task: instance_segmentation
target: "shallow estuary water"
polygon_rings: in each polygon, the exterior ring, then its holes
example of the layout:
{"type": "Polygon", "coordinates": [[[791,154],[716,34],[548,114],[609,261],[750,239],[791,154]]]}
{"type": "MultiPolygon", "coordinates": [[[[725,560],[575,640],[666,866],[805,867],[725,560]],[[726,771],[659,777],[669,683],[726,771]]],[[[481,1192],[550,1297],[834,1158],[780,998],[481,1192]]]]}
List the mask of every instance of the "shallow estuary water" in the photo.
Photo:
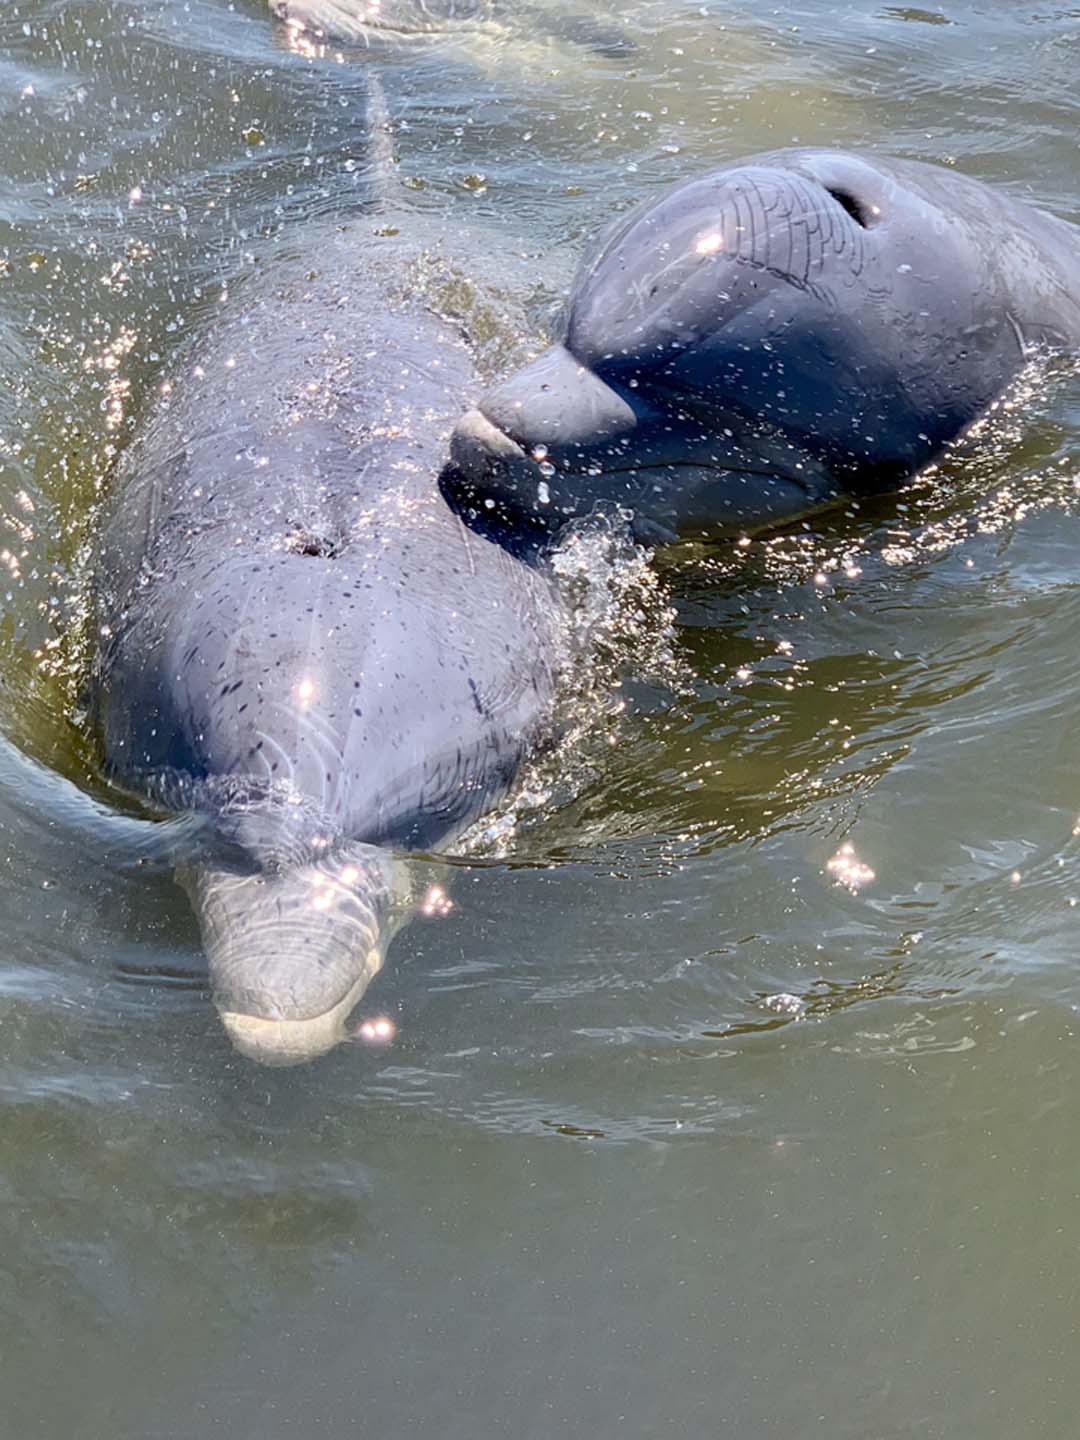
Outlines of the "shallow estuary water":
{"type": "Polygon", "coordinates": [[[449,286],[492,371],[549,321],[585,239],[618,210],[721,159],[792,143],[831,143],[944,162],[1080,220],[1080,7],[995,0],[928,4],[630,0],[616,20],[589,0],[517,8],[483,29],[364,49],[313,48],[272,21],[259,0],[7,0],[0,10],[0,1402],[0,1437],[79,1440],[404,1436],[459,1440],[698,1436],[955,1440],[1074,1435],[1080,1394],[1080,377],[1036,372],[1004,411],[911,490],[742,547],[665,554],[639,624],[606,644],[626,676],[620,691],[447,866],[455,909],[404,929],[357,1016],[392,1016],[397,1037],[382,1049],[358,1039],[312,1067],[265,1072],[232,1054],[209,999],[194,920],[169,868],[173,832],[121,805],[97,776],[79,708],[86,651],[83,554],[116,449],[190,335],[274,246],[299,250],[315,217],[372,225],[365,103],[377,69],[393,122],[401,225],[468,251],[499,312],[463,277],[449,286]],[[622,43],[583,43],[590,14],[622,43]]]}

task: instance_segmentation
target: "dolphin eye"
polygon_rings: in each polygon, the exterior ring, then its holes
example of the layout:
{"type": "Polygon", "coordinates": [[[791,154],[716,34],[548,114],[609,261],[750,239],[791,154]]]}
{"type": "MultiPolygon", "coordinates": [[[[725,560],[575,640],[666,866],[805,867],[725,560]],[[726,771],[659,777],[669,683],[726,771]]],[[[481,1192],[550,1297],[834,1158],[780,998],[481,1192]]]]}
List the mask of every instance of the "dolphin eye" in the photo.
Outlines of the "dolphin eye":
{"type": "Polygon", "coordinates": [[[842,207],[861,228],[869,228],[875,218],[873,209],[864,205],[849,192],[834,188],[826,188],[826,193],[842,207]]]}

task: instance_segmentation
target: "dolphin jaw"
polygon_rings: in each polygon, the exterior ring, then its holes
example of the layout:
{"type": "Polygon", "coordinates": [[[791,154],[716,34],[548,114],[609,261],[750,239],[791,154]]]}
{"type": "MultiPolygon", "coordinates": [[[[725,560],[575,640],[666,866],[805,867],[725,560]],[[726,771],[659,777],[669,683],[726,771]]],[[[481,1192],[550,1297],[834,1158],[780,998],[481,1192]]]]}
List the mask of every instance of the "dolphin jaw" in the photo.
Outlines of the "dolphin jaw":
{"type": "Polygon", "coordinates": [[[246,1058],[271,1068],[288,1068],[312,1061],[324,1055],[348,1038],[346,1027],[349,1016],[384,963],[381,950],[373,949],[369,954],[364,971],[345,995],[320,1015],[297,1020],[253,1015],[219,1007],[219,1018],[234,1048],[246,1058]]]}
{"type": "Polygon", "coordinates": [[[471,481],[481,480],[502,462],[525,461],[527,457],[522,447],[485,415],[481,409],[473,408],[460,418],[455,427],[450,441],[450,458],[452,465],[471,481]]]}
{"type": "Polygon", "coordinates": [[[478,408],[468,412],[457,424],[451,443],[451,463],[468,488],[470,500],[509,505],[514,512],[523,512],[531,522],[553,530],[568,518],[581,517],[610,503],[631,515],[635,536],[645,544],[672,543],[682,529],[690,536],[708,534],[714,538],[788,521],[820,507],[832,498],[833,489],[815,466],[801,472],[793,467],[749,464],[745,459],[679,452],[644,455],[639,463],[629,463],[617,439],[591,447],[571,445],[546,452],[549,470],[478,408]],[[669,520],[661,500],[666,476],[673,480],[690,472],[759,486],[758,504],[749,496],[724,519],[678,525],[669,520]],[[579,494],[566,486],[588,477],[594,482],[579,494]],[[625,493],[602,493],[613,483],[625,486],[625,493]]]}
{"type": "Polygon", "coordinates": [[[183,866],[177,875],[191,895],[199,921],[215,1004],[230,1039],[242,1054],[267,1065],[295,1065],[322,1055],[346,1038],[345,1021],[381,968],[388,944],[413,899],[410,869],[391,853],[360,842],[343,845],[316,861],[280,869],[237,871],[213,864],[183,866]]]}

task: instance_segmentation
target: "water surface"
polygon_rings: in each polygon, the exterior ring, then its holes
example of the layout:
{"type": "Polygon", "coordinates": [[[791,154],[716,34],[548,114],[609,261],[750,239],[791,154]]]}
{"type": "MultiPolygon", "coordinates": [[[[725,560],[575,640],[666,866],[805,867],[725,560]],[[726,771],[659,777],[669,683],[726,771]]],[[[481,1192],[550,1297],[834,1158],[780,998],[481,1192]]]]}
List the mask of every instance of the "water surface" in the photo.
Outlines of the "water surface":
{"type": "Polygon", "coordinates": [[[833,143],[942,162],[1080,219],[1080,9],[958,0],[927,8],[782,0],[772,6],[639,0],[619,9],[626,47],[586,46],[563,14],[604,16],[591,0],[550,0],[546,27],[521,20],[402,46],[324,52],[274,26],[259,0],[7,0],[0,19],[0,963],[0,1369],[5,1435],[124,1440],[236,1436],[610,1437],[1060,1437],[1075,1429],[1080,1052],[1080,723],[1080,378],[1034,372],[1008,409],[911,490],[747,546],[662,556],[639,630],[605,642],[623,686],[451,866],[455,910],[404,930],[360,1012],[395,1019],[391,1046],[352,1045],[298,1072],[260,1072],[230,1052],[207,996],[195,925],[168,865],[184,834],[150,824],[101,783],[79,709],[87,641],[82,560],[118,447],[197,329],[275,246],[301,249],[311,220],[370,223],[365,100],[377,69],[394,124],[402,222],[474,255],[450,289],[493,371],[550,321],[584,241],[614,213],[709,163],[786,143],[833,143]]]}

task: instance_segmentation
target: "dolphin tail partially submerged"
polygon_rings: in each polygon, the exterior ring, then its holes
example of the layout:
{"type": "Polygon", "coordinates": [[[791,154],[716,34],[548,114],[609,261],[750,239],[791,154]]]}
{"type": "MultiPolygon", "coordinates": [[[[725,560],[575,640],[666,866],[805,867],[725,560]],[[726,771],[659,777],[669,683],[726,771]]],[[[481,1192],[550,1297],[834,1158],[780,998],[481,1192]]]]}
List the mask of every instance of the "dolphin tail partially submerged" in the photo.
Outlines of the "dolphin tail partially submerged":
{"type": "Polygon", "coordinates": [[[303,1063],[327,1052],[345,1038],[348,1017],[382,966],[387,947],[404,916],[411,891],[408,867],[383,848],[357,843],[333,851],[327,857],[287,868],[239,870],[216,864],[187,868],[178,876],[193,900],[208,961],[215,1003],[232,1042],[244,1055],[268,1065],[285,1066],[303,1063]]]}

